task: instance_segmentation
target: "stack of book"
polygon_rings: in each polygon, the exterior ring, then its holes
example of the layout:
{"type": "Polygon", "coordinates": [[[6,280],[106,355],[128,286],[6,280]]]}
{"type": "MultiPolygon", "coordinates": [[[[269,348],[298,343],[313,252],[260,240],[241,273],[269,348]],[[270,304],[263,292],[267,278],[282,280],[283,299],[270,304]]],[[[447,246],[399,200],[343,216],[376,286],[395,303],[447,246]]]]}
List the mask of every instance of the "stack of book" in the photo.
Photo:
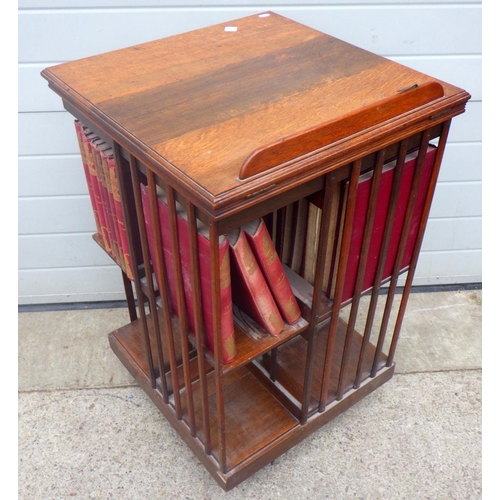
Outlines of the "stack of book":
{"type": "MultiPolygon", "coordinates": [[[[287,277],[266,226],[261,218],[219,237],[222,342],[223,346],[223,363],[230,363],[236,356],[235,334],[233,316],[233,304],[271,335],[278,336],[284,329],[286,323],[293,324],[300,320],[301,313],[287,277]]],[[[112,147],[76,119],[75,126],[86,180],[96,224],[98,242],[123,270],[129,278],[133,280],[129,248],[125,230],[122,205],[116,172],[116,166],[112,147]]],[[[214,353],[214,342],[210,256],[210,247],[207,227],[197,220],[198,256],[201,284],[201,301],[207,348],[214,353]]],[[[184,209],[177,204],[176,209],[182,277],[189,329],[193,332],[195,327],[192,275],[187,217],[184,209]]],[[[165,196],[157,189],[162,251],[165,265],[170,305],[174,314],[179,315],[179,299],[176,292],[175,273],[168,209],[165,196]]],[[[140,184],[144,216],[153,269],[156,275],[159,270],[154,242],[148,186],[140,184]]]]}
{"type": "MultiPolygon", "coordinates": [[[[388,160],[383,167],[375,205],[374,218],[370,236],[370,245],[362,282],[362,290],[366,291],[373,287],[377,270],[381,256],[384,231],[389,217],[389,208],[395,174],[396,160],[388,160]]],[[[417,162],[418,150],[410,152],[406,155],[397,192],[397,196],[390,230],[388,243],[380,279],[384,281],[390,278],[395,270],[396,258],[403,230],[407,208],[410,201],[411,190],[417,162]]],[[[347,302],[353,297],[357,278],[358,269],[372,186],[373,172],[371,171],[360,176],[354,212],[354,219],[344,284],[342,294],[342,302],[347,302]]],[[[434,145],[429,145],[425,154],[418,189],[416,193],[407,236],[399,266],[398,272],[408,267],[412,256],[430,182],[437,149],[434,145]]]]}
{"type": "MultiPolygon", "coordinates": [[[[323,202],[333,203],[333,212],[328,229],[326,268],[322,289],[330,299],[334,297],[338,249],[345,213],[345,183],[339,183],[330,201],[309,197],[284,208],[282,253],[283,263],[279,256],[264,220],[260,218],[233,230],[219,239],[222,342],[224,363],[230,363],[236,356],[233,310],[233,304],[271,335],[278,336],[285,328],[286,324],[294,324],[300,319],[301,313],[283,266],[287,266],[311,284],[314,280],[319,228],[323,202]]],[[[133,277],[112,147],[77,120],[75,125],[100,244],[132,281],[133,277]]],[[[382,237],[387,219],[396,161],[391,159],[384,165],[377,199],[373,226],[370,236],[370,251],[363,278],[362,290],[367,292],[374,284],[375,273],[381,253],[382,237]]],[[[371,188],[372,172],[360,176],[348,259],[342,293],[342,303],[348,303],[353,296],[371,188]]],[[[396,205],[381,279],[386,280],[392,275],[416,163],[417,152],[412,152],[407,155],[398,189],[396,205]]],[[[208,229],[198,220],[198,257],[201,285],[201,301],[206,344],[209,350],[214,352],[214,342],[210,256],[208,229]]],[[[188,324],[191,331],[195,329],[192,275],[187,217],[184,209],[178,203],[176,208],[181,268],[188,324]]],[[[156,187],[162,247],[171,307],[174,314],[179,315],[179,309],[167,202],[161,190],[156,187]]],[[[415,243],[417,230],[434,161],[436,147],[430,146],[427,151],[422,171],[422,175],[400,268],[408,266],[415,243]]],[[[153,234],[148,186],[140,184],[148,240],[154,272],[159,272],[153,234]]]]}
{"type": "MultiPolygon", "coordinates": [[[[318,240],[323,203],[332,204],[332,215],[329,221],[324,278],[322,288],[328,298],[333,299],[336,292],[335,286],[338,269],[338,254],[342,237],[346,208],[348,180],[337,184],[329,201],[311,197],[286,207],[284,218],[285,236],[284,241],[283,262],[312,285],[314,281],[316,257],[318,252],[318,240]]],[[[393,274],[414,175],[417,161],[418,150],[408,152],[405,158],[400,180],[395,193],[393,194],[396,160],[392,158],[386,161],[383,167],[376,200],[372,226],[369,237],[369,250],[361,285],[362,292],[368,291],[374,286],[379,260],[383,257],[384,263],[379,278],[381,282],[388,280],[393,274]],[[386,251],[382,252],[382,241],[386,224],[390,224],[386,251]],[[388,213],[391,196],[396,196],[392,216],[388,213]]],[[[353,297],[357,278],[372,186],[373,169],[359,177],[353,221],[341,300],[346,305],[353,297]]],[[[410,263],[429,185],[436,154],[436,146],[429,145],[425,154],[419,186],[417,191],[403,254],[397,272],[405,269],[410,263]]]]}
{"type": "Polygon", "coordinates": [[[122,206],[116,171],[116,166],[112,147],[76,119],[75,126],[86,180],[96,224],[99,243],[121,268],[130,280],[133,280],[128,242],[125,229],[122,206]]]}
{"type": "MultiPolygon", "coordinates": [[[[221,333],[224,363],[230,363],[236,356],[236,351],[233,312],[233,303],[269,333],[275,337],[285,329],[285,323],[294,324],[300,319],[300,310],[265,224],[261,218],[219,237],[219,257],[220,275],[221,333]]],[[[210,246],[207,227],[198,220],[197,224],[199,273],[201,281],[201,299],[206,346],[214,353],[214,337],[212,307],[212,290],[210,260],[210,246]]],[[[177,204],[176,211],[179,250],[182,272],[183,285],[189,328],[194,331],[195,320],[194,299],[193,295],[196,291],[192,284],[192,275],[187,217],[183,208],[177,204]]],[[[162,250],[167,277],[170,305],[174,314],[179,314],[179,307],[175,284],[175,272],[173,260],[170,223],[167,203],[161,190],[157,189],[158,209],[162,250]]],[[[141,184],[142,202],[149,246],[151,250],[151,258],[155,274],[160,269],[154,244],[149,188],[141,184]]]]}

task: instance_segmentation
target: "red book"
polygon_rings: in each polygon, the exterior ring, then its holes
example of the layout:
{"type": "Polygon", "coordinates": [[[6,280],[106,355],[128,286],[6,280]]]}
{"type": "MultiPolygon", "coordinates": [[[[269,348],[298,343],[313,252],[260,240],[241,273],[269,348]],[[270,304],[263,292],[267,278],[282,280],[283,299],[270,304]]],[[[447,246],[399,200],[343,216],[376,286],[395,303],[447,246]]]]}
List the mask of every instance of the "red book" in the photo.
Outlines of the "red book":
{"type": "MultiPolygon", "coordinates": [[[[236,352],[232,306],[231,281],[228,237],[220,236],[219,243],[221,325],[221,333],[223,352],[223,361],[226,365],[235,359],[236,352]]],[[[207,228],[199,222],[198,231],[198,251],[201,286],[201,297],[203,318],[206,337],[205,341],[209,350],[214,353],[213,305],[210,258],[210,245],[207,228]]],[[[193,299],[192,272],[190,260],[190,249],[188,233],[188,224],[183,211],[178,209],[177,214],[180,254],[184,291],[189,327],[193,332],[195,324],[193,299]]],[[[175,278],[168,208],[166,201],[159,197],[158,206],[162,243],[170,302],[174,314],[179,315],[179,307],[175,284],[175,278]]],[[[141,184],[141,193],[149,247],[155,273],[159,270],[154,247],[153,231],[148,188],[141,184]]]]}
{"type": "Polygon", "coordinates": [[[287,323],[292,324],[296,323],[301,317],[301,313],[282,264],[263,219],[257,219],[243,226],[242,228],[252,249],[283,318],[287,323]]]}
{"type": "Polygon", "coordinates": [[[128,278],[133,281],[133,276],[131,264],[131,258],[124,221],[123,210],[117,176],[115,160],[113,155],[110,155],[105,158],[108,169],[112,195],[115,207],[115,211],[117,227],[117,238],[121,249],[123,270],[124,270],[128,278]]]}
{"type": "Polygon", "coordinates": [[[87,152],[86,147],[84,144],[84,138],[85,134],[84,127],[78,120],[75,120],[75,126],[80,152],[89,194],[92,208],[96,224],[97,233],[102,236],[102,231],[100,225],[97,206],[96,197],[94,193],[93,184],[89,169],[87,157],[87,152]]]}
{"type": "Polygon", "coordinates": [[[92,152],[92,142],[100,139],[96,134],[91,132],[86,128],[84,128],[84,134],[82,138],[82,142],[86,156],[88,168],[92,185],[93,192],[95,199],[100,230],[99,233],[102,238],[103,244],[106,252],[111,253],[111,247],[107,224],[101,194],[101,190],[97,172],[92,152]]]}
{"type": "Polygon", "coordinates": [[[107,165],[103,165],[102,155],[108,153],[112,153],[110,146],[103,140],[98,139],[91,142],[91,147],[94,167],[96,171],[99,187],[104,218],[105,218],[110,250],[110,255],[117,263],[121,268],[122,265],[115,228],[114,205],[112,202],[112,197],[107,174],[107,165]]]}
{"type": "MultiPolygon", "coordinates": [[[[380,184],[367,262],[363,282],[362,291],[367,290],[373,286],[381,248],[384,228],[387,217],[396,162],[393,161],[384,166],[380,184]]],[[[354,216],[354,220],[342,298],[343,302],[353,297],[367,211],[372,180],[372,175],[360,176],[354,216]]],[[[415,169],[417,152],[408,154],[403,169],[396,210],[383,272],[382,281],[392,275],[410,193],[413,176],[415,169]]],[[[412,253],[415,245],[418,228],[424,205],[426,195],[429,185],[436,152],[436,147],[430,147],[426,154],[422,174],[411,220],[410,228],[401,265],[401,270],[409,265],[412,253]]]]}
{"type": "Polygon", "coordinates": [[[233,300],[236,305],[269,332],[272,336],[277,336],[284,328],[284,322],[264,276],[261,270],[244,231],[239,228],[228,232],[229,244],[231,251],[231,280],[233,300]]]}
{"type": "Polygon", "coordinates": [[[111,180],[110,170],[108,160],[109,158],[113,158],[114,151],[110,146],[106,144],[99,151],[99,158],[100,164],[104,177],[106,186],[107,198],[107,205],[111,220],[111,228],[112,242],[115,248],[117,261],[121,268],[125,271],[125,261],[119,228],[116,203],[114,198],[113,187],[111,180]]]}

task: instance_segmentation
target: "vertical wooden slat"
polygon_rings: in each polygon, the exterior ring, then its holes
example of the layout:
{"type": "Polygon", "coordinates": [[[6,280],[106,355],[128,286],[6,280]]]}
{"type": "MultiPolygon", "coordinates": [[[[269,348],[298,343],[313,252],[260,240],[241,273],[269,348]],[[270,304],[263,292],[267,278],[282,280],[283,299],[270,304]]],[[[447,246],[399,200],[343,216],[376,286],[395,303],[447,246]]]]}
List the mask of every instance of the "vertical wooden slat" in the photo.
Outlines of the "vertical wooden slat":
{"type": "MultiPolygon", "coordinates": [[[[176,416],[179,420],[182,416],[182,405],[180,400],[179,387],[175,347],[171,319],[171,312],[169,294],[167,287],[166,272],[162,240],[162,233],[159,214],[155,180],[152,172],[148,170],[147,177],[149,192],[149,201],[153,234],[154,246],[155,258],[158,267],[156,279],[158,284],[165,322],[165,328],[166,338],[169,355],[170,367],[176,416]]],[[[156,302],[151,308],[156,310],[156,302]]],[[[136,188],[139,190],[139,183],[136,188]]],[[[139,191],[139,199],[141,199],[139,191]]],[[[145,225],[143,229],[145,232],[145,225]]]]}
{"type": "MultiPolygon", "coordinates": [[[[116,154],[115,159],[118,183],[121,195],[124,221],[128,246],[130,250],[131,265],[135,284],[137,300],[138,302],[143,339],[151,387],[156,389],[156,378],[154,372],[154,366],[152,356],[152,352],[146,316],[144,298],[140,284],[140,277],[138,267],[138,257],[135,250],[132,231],[132,215],[131,211],[134,206],[134,200],[130,198],[130,193],[125,184],[124,175],[125,165],[124,160],[120,154],[116,154]]],[[[114,142],[114,150],[119,153],[119,145],[114,142]]]]}
{"type": "Polygon", "coordinates": [[[347,265],[348,254],[352,231],[354,214],[361,164],[361,158],[353,163],[350,176],[347,197],[347,205],[343,228],[337,275],[335,282],[335,289],[329,331],[325,356],[325,362],[321,385],[319,409],[320,413],[325,410],[331,373],[333,362],[333,351],[335,343],[339,317],[343,289],[347,265]]]}
{"type": "Polygon", "coordinates": [[[329,331],[325,356],[325,362],[321,386],[319,410],[321,412],[325,410],[329,384],[333,361],[333,351],[335,342],[341,304],[342,294],[347,264],[348,252],[350,244],[356,198],[361,165],[361,159],[354,162],[351,168],[347,198],[347,205],[342,236],[341,248],[332,309],[329,331]]]}
{"type": "Polygon", "coordinates": [[[396,321],[390,348],[386,365],[389,366],[393,363],[395,352],[410,292],[424,235],[433,197],[448,135],[451,122],[447,121],[443,125],[442,133],[441,133],[427,193],[414,247],[411,258],[408,272],[396,321]]]}
{"type": "MultiPolygon", "coordinates": [[[[305,424],[308,418],[314,362],[317,335],[315,331],[319,320],[319,309],[320,299],[322,292],[322,285],[324,278],[325,263],[329,223],[333,211],[333,207],[331,203],[325,203],[322,212],[320,227],[318,247],[314,276],[314,285],[311,312],[311,318],[308,330],[308,338],[302,400],[301,403],[301,424],[305,424]]],[[[325,200],[330,200],[335,180],[333,174],[327,174],[325,182],[325,200]]]]}
{"type": "Polygon", "coordinates": [[[340,237],[345,218],[345,212],[344,207],[347,195],[345,186],[341,185],[340,192],[340,196],[338,208],[339,216],[336,221],[335,238],[332,248],[332,261],[330,265],[329,273],[326,290],[326,293],[328,297],[332,298],[334,292],[335,278],[336,278],[339,265],[340,248],[341,244],[340,237]]]}
{"type": "Polygon", "coordinates": [[[363,288],[363,283],[368,257],[373,226],[377,205],[376,201],[378,196],[383,166],[385,158],[385,150],[381,150],[377,154],[376,162],[373,174],[369,198],[368,207],[363,235],[354,291],[351,306],[350,314],[347,327],[337,389],[336,391],[338,400],[342,400],[345,389],[346,376],[350,354],[351,344],[358,312],[361,295],[363,288]]]}
{"type": "MultiPolygon", "coordinates": [[[[286,231],[286,225],[287,207],[283,207],[276,211],[276,223],[275,248],[280,260],[284,260],[283,259],[284,250],[286,245],[285,239],[286,231]]],[[[273,348],[271,352],[270,379],[275,382],[276,367],[278,354],[277,348],[273,348]]]]}
{"type": "Polygon", "coordinates": [[[214,354],[215,376],[216,401],[219,438],[219,462],[222,474],[227,472],[226,445],[226,428],[224,402],[223,369],[223,351],[221,331],[221,313],[220,270],[219,241],[218,227],[215,221],[211,221],[209,227],[210,251],[211,279],[211,288],[213,301],[212,305],[214,338],[214,354]]]}
{"type": "MultiPolygon", "coordinates": [[[[182,267],[181,260],[178,221],[174,192],[172,187],[168,186],[166,192],[169,223],[172,255],[176,293],[178,308],[178,315],[181,327],[181,350],[183,363],[184,381],[187,398],[188,424],[192,436],[196,436],[196,427],[194,413],[193,395],[190,369],[189,348],[188,337],[189,329],[187,317],[187,310],[185,298],[182,267]]],[[[150,170],[148,173],[148,182],[151,174],[150,170]]]]}
{"type": "Polygon", "coordinates": [[[422,133],[422,137],[420,145],[412,182],[408,201],[406,209],[404,222],[399,242],[392,274],[383,315],[377,344],[371,371],[371,378],[376,375],[384,343],[397,284],[397,280],[400,272],[401,265],[405,250],[411,223],[414,207],[420,184],[430,137],[430,130],[427,130],[422,133]]]}
{"type": "Polygon", "coordinates": [[[205,335],[202,308],[201,285],[199,258],[197,225],[194,207],[191,203],[188,203],[186,208],[187,212],[189,245],[190,251],[190,264],[192,272],[194,323],[198,364],[199,376],[199,381],[201,393],[202,419],[205,453],[210,454],[212,449],[210,427],[210,419],[208,399],[208,392],[206,372],[206,365],[204,353],[205,348],[204,343],[205,335]]]}
{"type": "Polygon", "coordinates": [[[163,400],[166,404],[168,401],[168,394],[165,374],[162,344],[158,315],[155,300],[155,292],[152,273],[147,236],[144,218],[140,188],[138,177],[136,161],[134,157],[131,157],[130,164],[131,177],[135,201],[136,212],[139,229],[140,240],[144,261],[148,291],[150,308],[150,313],[153,320],[153,328],[156,341],[160,383],[160,388],[163,400]]]}
{"type": "Polygon", "coordinates": [[[387,254],[389,247],[392,228],[395,216],[400,187],[407,153],[408,143],[406,139],[400,142],[398,156],[396,162],[389,203],[379,255],[371,295],[370,302],[364,329],[363,338],[358,360],[354,388],[358,388],[361,382],[362,370],[366,349],[369,343],[371,333],[377,305],[387,254]]]}
{"type": "Polygon", "coordinates": [[[129,316],[131,322],[137,320],[137,312],[136,308],[134,295],[131,281],[127,275],[123,270],[122,272],[122,278],[127,305],[129,316]]]}

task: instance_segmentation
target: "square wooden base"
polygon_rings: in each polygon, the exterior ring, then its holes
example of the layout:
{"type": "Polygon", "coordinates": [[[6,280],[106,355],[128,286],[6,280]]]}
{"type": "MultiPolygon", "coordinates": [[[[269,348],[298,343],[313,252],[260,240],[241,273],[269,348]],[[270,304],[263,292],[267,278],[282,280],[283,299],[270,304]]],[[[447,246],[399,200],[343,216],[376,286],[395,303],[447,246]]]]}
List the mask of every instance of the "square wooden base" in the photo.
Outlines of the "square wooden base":
{"type": "MultiPolygon", "coordinates": [[[[262,379],[259,373],[266,363],[261,360],[256,360],[231,371],[223,377],[226,460],[226,471],[222,471],[219,465],[220,433],[218,426],[215,387],[215,371],[210,367],[207,373],[208,401],[210,424],[211,447],[208,454],[205,449],[206,440],[203,431],[201,393],[198,379],[192,382],[196,428],[193,433],[188,424],[187,407],[185,389],[181,388],[181,412],[176,411],[171,391],[167,390],[168,397],[164,399],[158,378],[152,381],[147,372],[140,323],[136,321],[109,334],[110,347],[171,424],[222,488],[227,491],[234,487],[341,413],[391,378],[394,371],[394,365],[387,367],[383,366],[373,378],[368,376],[357,389],[350,388],[339,402],[330,397],[324,412],[311,411],[307,422],[302,426],[294,411],[288,409],[262,379]],[[176,418],[179,412],[182,418],[176,418]]],[[[293,387],[299,387],[300,372],[296,369],[305,363],[299,359],[305,354],[300,347],[305,340],[299,336],[282,346],[278,357],[279,379],[293,392],[293,387]],[[295,375],[295,379],[287,375],[288,367],[295,375]]],[[[316,392],[314,380],[321,375],[316,372],[313,376],[312,400],[316,392]]],[[[361,336],[356,334],[355,345],[360,344],[361,336]]],[[[350,373],[348,380],[354,379],[354,373],[350,373]]],[[[155,377],[158,371],[156,366],[155,377]]]]}

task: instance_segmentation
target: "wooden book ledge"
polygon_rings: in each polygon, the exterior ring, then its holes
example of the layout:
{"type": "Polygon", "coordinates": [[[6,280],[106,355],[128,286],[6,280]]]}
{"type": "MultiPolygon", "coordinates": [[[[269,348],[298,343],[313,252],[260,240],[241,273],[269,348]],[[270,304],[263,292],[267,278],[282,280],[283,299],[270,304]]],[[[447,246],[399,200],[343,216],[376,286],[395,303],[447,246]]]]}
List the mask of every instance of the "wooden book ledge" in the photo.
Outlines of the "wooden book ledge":
{"type": "Polygon", "coordinates": [[[240,170],[239,179],[245,179],[328,145],[344,138],[398,116],[444,96],[444,90],[439,82],[427,82],[421,85],[416,84],[408,88],[399,90],[395,95],[310,129],[300,133],[285,137],[257,149],[247,157],[240,170]]]}

